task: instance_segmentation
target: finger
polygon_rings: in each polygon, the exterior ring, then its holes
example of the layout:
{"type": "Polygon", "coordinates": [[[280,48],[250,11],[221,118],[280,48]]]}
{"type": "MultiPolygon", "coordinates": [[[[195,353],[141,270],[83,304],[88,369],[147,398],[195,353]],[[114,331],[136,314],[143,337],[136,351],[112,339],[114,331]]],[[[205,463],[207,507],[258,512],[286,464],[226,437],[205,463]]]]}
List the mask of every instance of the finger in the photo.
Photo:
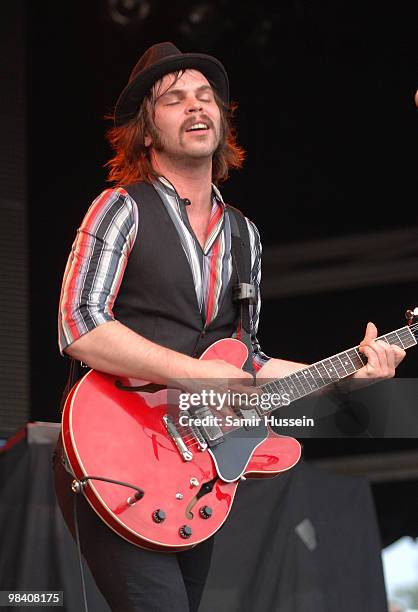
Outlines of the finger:
{"type": "Polygon", "coordinates": [[[376,326],[372,322],[368,322],[366,328],[365,335],[363,339],[360,344],[369,343],[377,338],[378,331],[376,326]]]}
{"type": "Polygon", "coordinates": [[[369,346],[370,350],[375,353],[379,364],[378,366],[379,370],[374,373],[380,378],[390,378],[394,376],[395,372],[395,354],[391,345],[382,340],[377,340],[369,346]]]}
{"type": "Polygon", "coordinates": [[[377,344],[381,345],[385,352],[386,363],[384,364],[383,355],[381,361],[382,367],[385,365],[386,369],[386,376],[394,376],[395,370],[395,354],[392,346],[384,341],[378,341],[377,344]]]}
{"type": "Polygon", "coordinates": [[[393,377],[395,372],[395,358],[393,348],[390,344],[382,340],[377,340],[373,344],[378,355],[382,376],[387,377],[393,377]]]}
{"type": "Polygon", "coordinates": [[[395,367],[396,367],[402,362],[406,355],[406,351],[400,347],[396,345],[391,345],[393,350],[395,362],[395,367]]]}
{"type": "Polygon", "coordinates": [[[376,351],[369,345],[366,345],[360,348],[361,352],[367,357],[367,362],[366,366],[368,373],[372,370],[378,370],[380,367],[380,363],[378,355],[376,351]]]}

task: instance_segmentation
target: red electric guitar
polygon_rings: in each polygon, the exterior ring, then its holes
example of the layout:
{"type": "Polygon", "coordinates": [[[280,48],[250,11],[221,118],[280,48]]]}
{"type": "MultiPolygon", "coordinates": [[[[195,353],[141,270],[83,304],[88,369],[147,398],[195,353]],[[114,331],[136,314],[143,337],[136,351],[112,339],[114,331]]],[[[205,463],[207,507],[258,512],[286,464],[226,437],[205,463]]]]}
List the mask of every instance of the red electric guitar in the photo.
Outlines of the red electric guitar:
{"type": "MultiPolygon", "coordinates": [[[[271,477],[291,468],[298,462],[301,454],[300,443],[293,438],[279,435],[272,430],[263,417],[278,408],[253,409],[259,418],[254,425],[225,428],[204,424],[185,426],[179,423],[184,411],[173,411],[171,391],[142,381],[114,376],[90,370],[72,389],[65,403],[62,418],[62,438],[69,466],[74,476],[73,490],[83,492],[92,507],[105,523],[124,539],[143,548],[172,552],[188,549],[210,537],[222,526],[229,514],[240,479],[248,477],[271,477]]],[[[277,393],[294,401],[349,375],[362,367],[367,359],[354,347],[275,381],[262,384],[262,390],[270,394],[277,393]]],[[[222,359],[242,369],[247,357],[247,348],[241,341],[225,338],[211,345],[199,359],[222,359]]],[[[379,338],[406,349],[418,343],[417,309],[407,312],[408,325],[379,338]]]]}

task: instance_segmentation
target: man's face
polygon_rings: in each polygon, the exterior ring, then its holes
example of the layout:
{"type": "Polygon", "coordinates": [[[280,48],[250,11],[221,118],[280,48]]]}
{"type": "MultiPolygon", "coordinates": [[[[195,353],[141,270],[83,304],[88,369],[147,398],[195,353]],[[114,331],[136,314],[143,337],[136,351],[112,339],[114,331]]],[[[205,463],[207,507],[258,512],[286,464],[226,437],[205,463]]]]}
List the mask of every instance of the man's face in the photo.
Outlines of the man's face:
{"type": "Polygon", "coordinates": [[[213,91],[207,79],[199,72],[195,70],[186,70],[177,81],[174,74],[165,75],[155,86],[156,99],[154,123],[156,129],[146,136],[145,144],[152,147],[157,153],[170,157],[185,159],[200,159],[211,158],[219,143],[220,133],[220,110],[215,100],[213,91]]]}

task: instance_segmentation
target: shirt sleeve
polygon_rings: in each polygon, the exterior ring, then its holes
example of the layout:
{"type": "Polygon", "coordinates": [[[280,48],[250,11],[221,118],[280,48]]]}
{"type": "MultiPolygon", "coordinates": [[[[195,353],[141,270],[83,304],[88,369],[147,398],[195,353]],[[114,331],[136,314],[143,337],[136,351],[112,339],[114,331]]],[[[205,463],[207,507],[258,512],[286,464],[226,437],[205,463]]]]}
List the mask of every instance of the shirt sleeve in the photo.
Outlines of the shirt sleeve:
{"type": "Polygon", "coordinates": [[[260,237],[258,230],[253,222],[246,218],[250,238],[251,260],[251,284],[255,285],[256,291],[256,303],[250,306],[251,341],[253,350],[253,364],[256,372],[271,358],[262,351],[259,343],[257,337],[261,305],[260,283],[261,281],[261,261],[262,249],[260,237]]]}
{"type": "Polygon", "coordinates": [[[113,307],[133,244],[137,235],[138,221],[138,209],[136,204],[123,188],[106,189],[94,200],[87,212],[77,232],[65,269],[61,290],[58,317],[58,341],[60,352],[64,354],[65,349],[77,339],[101,324],[114,320],[113,307]]]}

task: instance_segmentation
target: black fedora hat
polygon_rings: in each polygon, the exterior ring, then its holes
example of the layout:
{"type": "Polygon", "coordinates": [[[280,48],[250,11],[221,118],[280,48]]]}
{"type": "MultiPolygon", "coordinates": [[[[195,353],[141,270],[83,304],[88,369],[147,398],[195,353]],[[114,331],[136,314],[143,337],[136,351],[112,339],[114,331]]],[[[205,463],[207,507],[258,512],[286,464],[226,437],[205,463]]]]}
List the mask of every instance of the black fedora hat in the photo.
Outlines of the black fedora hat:
{"type": "Polygon", "coordinates": [[[135,116],[144,98],[151,88],[153,84],[166,74],[180,70],[195,69],[201,72],[208,80],[217,92],[224,103],[229,104],[229,85],[226,70],[220,61],[209,55],[198,53],[182,53],[172,42],[163,42],[151,46],[141,57],[131,72],[128,83],[117,100],[114,112],[114,124],[118,127],[126,123],[135,116]]]}

